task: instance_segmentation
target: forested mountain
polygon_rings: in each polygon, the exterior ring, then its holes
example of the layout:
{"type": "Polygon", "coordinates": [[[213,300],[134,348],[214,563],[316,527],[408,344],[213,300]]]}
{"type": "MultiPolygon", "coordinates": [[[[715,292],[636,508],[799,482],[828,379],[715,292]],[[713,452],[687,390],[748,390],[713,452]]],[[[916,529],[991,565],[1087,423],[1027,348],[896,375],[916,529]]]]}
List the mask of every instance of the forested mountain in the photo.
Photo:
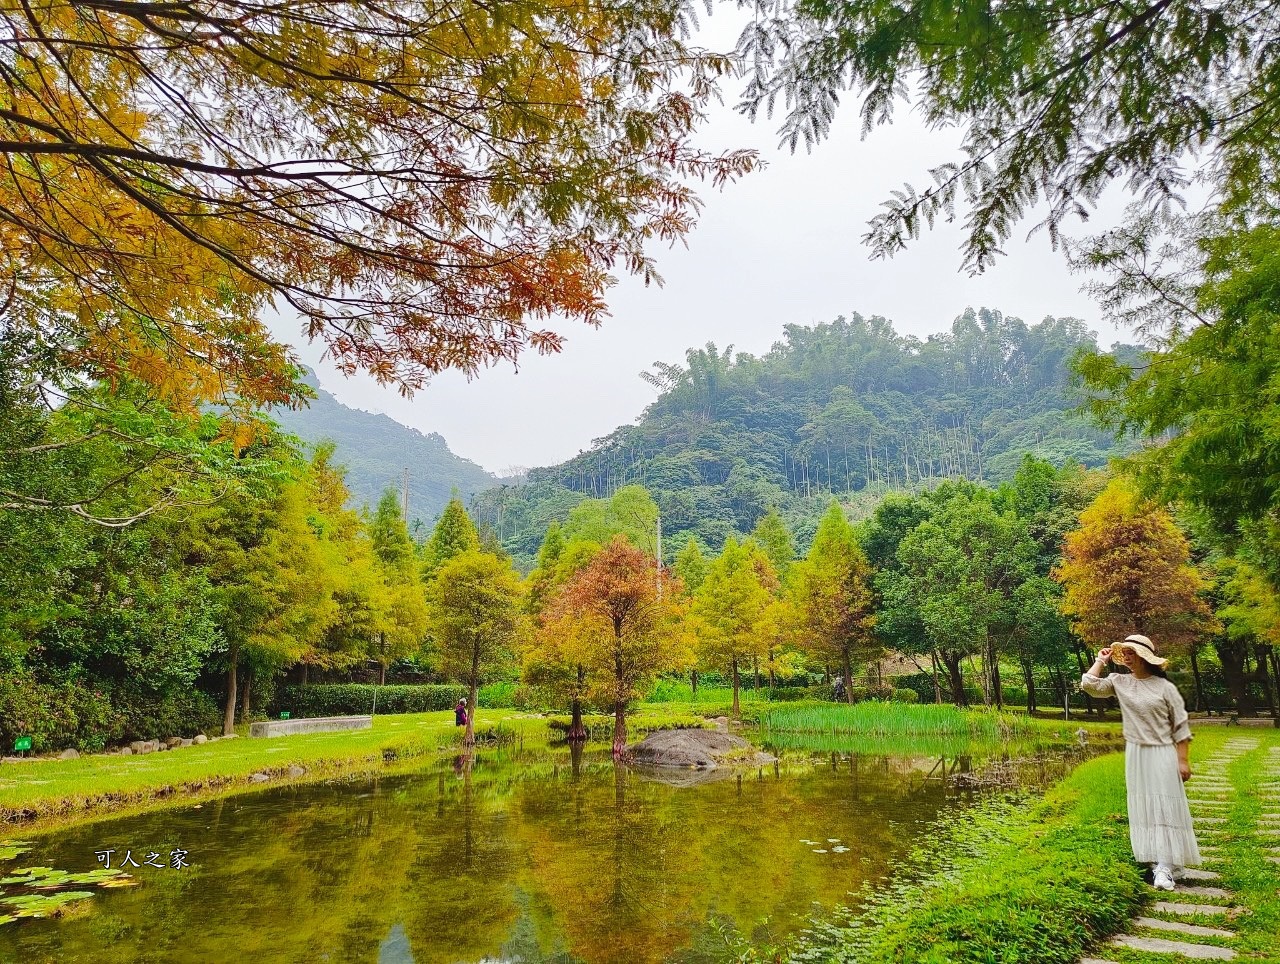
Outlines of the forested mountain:
{"type": "Polygon", "coordinates": [[[424,434],[386,416],[349,408],[321,388],[314,372],[308,370],[306,380],[318,396],[303,410],[276,410],[271,414],[283,429],[311,445],[327,439],[336,444],[335,461],[347,467],[346,481],[354,504],[373,507],[387,487],[401,487],[405,468],[409,469],[410,517],[429,523],[437,517],[455,489],[464,499],[494,486],[499,480],[482,467],[451,452],[444,438],[436,433],[424,434]]]}
{"type": "Polygon", "coordinates": [[[498,487],[474,499],[476,518],[494,528],[514,555],[535,553],[547,523],[585,498],[606,496],[629,483],[645,484],[659,504],[668,548],[672,552],[692,534],[717,549],[727,535],[748,532],[770,506],[779,506],[801,540],[806,541],[831,495],[866,506],[883,491],[923,487],[949,477],[996,482],[1010,478],[1026,451],[1059,464],[1070,460],[1097,466],[1117,451],[1115,441],[1078,415],[1067,362],[1080,348],[1096,349],[1095,337],[1078,318],[1047,318],[1034,326],[992,310],[968,311],[955,320],[949,332],[922,339],[897,334],[887,319],[856,315],[813,327],[786,325],[783,339],[761,358],[709,345],[688,351],[684,364],[657,363],[641,376],[660,392],[635,425],[622,426],[571,461],[530,471],[526,485],[498,487]]]}

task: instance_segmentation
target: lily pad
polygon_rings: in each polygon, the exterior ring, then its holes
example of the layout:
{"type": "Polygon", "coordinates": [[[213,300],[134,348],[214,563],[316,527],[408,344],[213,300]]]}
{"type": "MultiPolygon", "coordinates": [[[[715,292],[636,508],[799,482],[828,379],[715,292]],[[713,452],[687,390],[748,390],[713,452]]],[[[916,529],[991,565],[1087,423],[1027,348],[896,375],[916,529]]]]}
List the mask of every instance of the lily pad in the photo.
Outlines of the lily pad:
{"type": "Polygon", "coordinates": [[[0,904],[6,905],[6,909],[10,909],[13,917],[20,918],[42,918],[60,913],[62,908],[71,903],[93,897],[92,891],[65,891],[54,894],[31,894],[12,897],[0,898],[0,904]]]}
{"type": "Polygon", "coordinates": [[[30,841],[13,840],[0,843],[0,860],[11,860],[29,851],[30,847],[30,841]]]}
{"type": "Polygon", "coordinates": [[[76,873],[45,867],[26,868],[12,876],[0,879],[0,884],[12,884],[41,889],[53,889],[78,885],[102,885],[120,876],[122,872],[116,869],[98,868],[89,871],[76,873]]]}

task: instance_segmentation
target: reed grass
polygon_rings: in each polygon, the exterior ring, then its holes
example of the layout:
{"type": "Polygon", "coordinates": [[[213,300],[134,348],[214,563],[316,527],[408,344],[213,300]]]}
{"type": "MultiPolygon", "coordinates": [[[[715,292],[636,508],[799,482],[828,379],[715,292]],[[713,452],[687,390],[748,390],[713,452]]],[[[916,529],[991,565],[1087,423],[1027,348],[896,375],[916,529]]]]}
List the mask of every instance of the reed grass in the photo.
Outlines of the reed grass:
{"type": "Polygon", "coordinates": [[[800,704],[772,707],[761,714],[761,726],[766,735],[776,733],[792,733],[883,736],[924,735],[994,739],[1004,739],[1026,735],[1034,729],[1033,722],[1025,716],[985,709],[961,709],[947,705],[918,705],[869,701],[851,705],[839,704],[800,704]]]}

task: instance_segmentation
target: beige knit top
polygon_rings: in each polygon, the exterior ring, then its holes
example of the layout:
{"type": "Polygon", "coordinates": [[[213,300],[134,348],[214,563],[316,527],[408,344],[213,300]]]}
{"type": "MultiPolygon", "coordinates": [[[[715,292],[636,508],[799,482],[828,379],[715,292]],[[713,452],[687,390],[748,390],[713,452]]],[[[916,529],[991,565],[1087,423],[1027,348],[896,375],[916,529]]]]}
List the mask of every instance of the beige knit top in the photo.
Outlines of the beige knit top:
{"type": "Polygon", "coordinates": [[[1126,742],[1143,745],[1168,745],[1191,739],[1188,717],[1183,698],[1175,685],[1168,680],[1154,675],[1142,679],[1127,673],[1098,677],[1086,672],[1082,677],[1081,687],[1084,692],[1096,697],[1116,696],[1122,710],[1123,734],[1126,742]]]}

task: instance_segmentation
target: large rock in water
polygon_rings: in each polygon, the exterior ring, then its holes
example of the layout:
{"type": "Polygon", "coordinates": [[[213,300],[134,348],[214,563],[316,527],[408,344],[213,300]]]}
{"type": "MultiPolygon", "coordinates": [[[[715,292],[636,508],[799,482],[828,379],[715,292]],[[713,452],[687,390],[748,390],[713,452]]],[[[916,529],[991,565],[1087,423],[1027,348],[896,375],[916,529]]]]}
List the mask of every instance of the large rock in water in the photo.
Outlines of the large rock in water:
{"type": "Polygon", "coordinates": [[[644,766],[711,770],[728,765],[757,766],[775,762],[774,757],[759,750],[742,738],[718,731],[700,730],[664,730],[651,733],[643,741],[628,748],[628,755],[633,762],[644,766]]]}

